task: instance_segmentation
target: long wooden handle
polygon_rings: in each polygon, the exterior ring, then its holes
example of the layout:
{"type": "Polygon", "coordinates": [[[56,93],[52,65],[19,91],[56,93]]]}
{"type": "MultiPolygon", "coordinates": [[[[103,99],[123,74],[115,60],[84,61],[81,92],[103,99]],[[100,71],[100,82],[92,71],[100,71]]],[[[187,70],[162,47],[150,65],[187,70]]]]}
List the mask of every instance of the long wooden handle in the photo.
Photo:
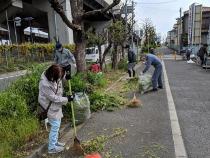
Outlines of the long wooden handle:
{"type": "MultiPolygon", "coordinates": [[[[77,134],[77,133],[75,121],[75,117],[74,110],[73,103],[72,100],[70,104],[71,104],[72,116],[72,120],[73,122],[74,134],[76,138],[77,134]]],[[[71,84],[70,80],[68,80],[69,90],[69,95],[72,95],[71,84]]]]}

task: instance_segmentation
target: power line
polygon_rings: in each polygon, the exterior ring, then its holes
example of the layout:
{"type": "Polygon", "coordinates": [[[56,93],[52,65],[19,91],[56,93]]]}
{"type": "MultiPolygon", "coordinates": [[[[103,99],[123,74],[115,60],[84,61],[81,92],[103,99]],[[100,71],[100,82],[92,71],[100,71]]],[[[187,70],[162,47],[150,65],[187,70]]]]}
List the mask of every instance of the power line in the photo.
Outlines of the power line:
{"type": "Polygon", "coordinates": [[[149,3],[145,2],[146,3],[142,2],[138,2],[139,4],[148,5],[153,5],[154,4],[155,5],[160,4],[164,4],[176,2],[178,0],[174,1],[176,0],[169,0],[171,1],[166,1],[158,2],[152,3],[154,2],[149,3]]]}

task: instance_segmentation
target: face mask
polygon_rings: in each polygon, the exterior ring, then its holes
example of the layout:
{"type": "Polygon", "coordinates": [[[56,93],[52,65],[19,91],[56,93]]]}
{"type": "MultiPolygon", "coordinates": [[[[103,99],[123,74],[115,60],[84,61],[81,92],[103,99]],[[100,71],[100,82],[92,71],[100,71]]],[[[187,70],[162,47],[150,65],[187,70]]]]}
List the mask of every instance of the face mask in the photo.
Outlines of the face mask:
{"type": "Polygon", "coordinates": [[[61,48],[57,50],[60,52],[62,52],[63,48],[61,48]]]}

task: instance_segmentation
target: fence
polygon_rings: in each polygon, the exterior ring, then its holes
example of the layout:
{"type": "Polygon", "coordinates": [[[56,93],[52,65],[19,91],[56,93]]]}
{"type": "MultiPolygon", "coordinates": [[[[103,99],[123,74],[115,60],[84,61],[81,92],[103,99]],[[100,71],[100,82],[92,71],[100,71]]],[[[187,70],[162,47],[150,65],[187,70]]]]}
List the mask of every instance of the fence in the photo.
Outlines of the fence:
{"type": "MultiPolygon", "coordinates": [[[[54,54],[54,47],[55,45],[51,43],[47,44],[36,44],[24,43],[26,44],[16,45],[0,45],[0,69],[9,69],[7,68],[18,66],[16,67],[21,67],[21,65],[25,64],[29,64],[35,62],[45,62],[53,60],[54,54]]],[[[74,52],[74,45],[64,45],[64,47],[70,49],[71,52],[74,52]]]]}

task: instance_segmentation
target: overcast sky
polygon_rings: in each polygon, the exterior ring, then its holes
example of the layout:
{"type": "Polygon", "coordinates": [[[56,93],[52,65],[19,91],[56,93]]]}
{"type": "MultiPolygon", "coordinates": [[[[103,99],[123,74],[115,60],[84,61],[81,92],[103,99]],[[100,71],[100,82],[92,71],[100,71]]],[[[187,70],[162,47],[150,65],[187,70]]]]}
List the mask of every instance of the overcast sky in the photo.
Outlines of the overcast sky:
{"type": "Polygon", "coordinates": [[[203,4],[203,6],[209,6],[210,8],[210,0],[134,0],[136,3],[136,11],[135,9],[136,15],[135,19],[138,20],[139,25],[141,25],[143,20],[146,18],[150,18],[156,27],[158,33],[161,33],[161,35],[166,35],[168,31],[172,29],[173,25],[176,21],[176,18],[179,17],[179,11],[180,7],[185,11],[189,9],[189,5],[195,2],[198,3],[203,4]]]}

